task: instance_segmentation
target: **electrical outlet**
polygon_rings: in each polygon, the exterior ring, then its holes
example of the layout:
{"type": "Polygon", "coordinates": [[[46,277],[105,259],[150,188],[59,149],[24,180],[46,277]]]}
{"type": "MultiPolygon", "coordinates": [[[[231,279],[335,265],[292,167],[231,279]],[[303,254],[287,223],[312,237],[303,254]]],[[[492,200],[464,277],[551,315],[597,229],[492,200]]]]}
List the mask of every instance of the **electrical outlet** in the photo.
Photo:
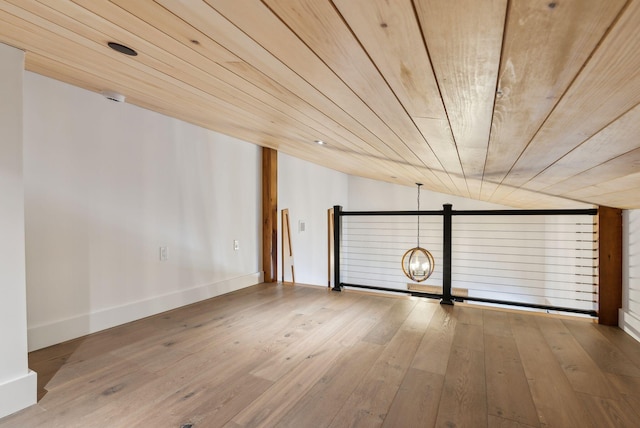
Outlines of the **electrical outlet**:
{"type": "Polygon", "coordinates": [[[233,247],[235,251],[238,251],[239,249],[239,242],[238,240],[234,240],[233,243],[233,247]]]}
{"type": "Polygon", "coordinates": [[[159,255],[160,261],[167,261],[168,259],[168,247],[164,246],[166,247],[160,247],[159,251],[159,255]]]}

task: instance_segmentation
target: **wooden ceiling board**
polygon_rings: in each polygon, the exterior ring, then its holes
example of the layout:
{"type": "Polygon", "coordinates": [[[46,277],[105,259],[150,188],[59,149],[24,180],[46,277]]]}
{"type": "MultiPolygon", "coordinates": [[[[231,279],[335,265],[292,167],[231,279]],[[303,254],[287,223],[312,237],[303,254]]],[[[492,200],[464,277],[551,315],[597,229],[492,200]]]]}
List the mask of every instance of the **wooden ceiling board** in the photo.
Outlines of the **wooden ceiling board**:
{"type": "Polygon", "coordinates": [[[307,103],[289,90],[263,74],[239,58],[228,53],[222,62],[220,52],[229,52],[208,37],[181,20],[176,20],[174,15],[158,4],[117,0],[118,8],[110,3],[96,3],[92,1],[82,1],[89,7],[98,8],[95,12],[113,21],[117,22],[127,30],[154,41],[177,56],[182,56],[184,60],[197,65],[204,71],[226,82],[231,86],[243,89],[247,94],[268,105],[272,105],[282,112],[294,116],[302,123],[306,122],[318,132],[316,138],[338,146],[344,146],[356,153],[367,153],[373,156],[382,156],[381,152],[353,134],[347,129],[307,103]],[[130,13],[137,13],[146,17],[146,21],[142,22],[130,13]],[[205,44],[213,46],[214,50],[204,48],[205,44]],[[195,49],[184,49],[189,46],[195,49]]]}
{"type": "MultiPolygon", "coordinates": [[[[342,18],[331,3],[312,0],[302,0],[295,2],[284,0],[266,0],[265,2],[284,23],[295,32],[308,47],[344,82],[348,85],[358,98],[365,102],[386,127],[400,139],[410,152],[416,155],[424,166],[428,168],[446,185],[455,193],[456,189],[438,159],[383,78],[342,18]]],[[[348,105],[344,107],[350,109],[348,105]]]]}
{"type": "MultiPolygon", "coordinates": [[[[312,52],[267,8],[260,1],[248,0],[241,2],[210,2],[210,6],[200,2],[179,3],[174,1],[160,0],[159,2],[170,11],[222,45],[238,54],[242,59],[267,73],[281,84],[286,85],[311,104],[321,103],[327,114],[346,126],[382,152],[385,156],[399,160],[400,168],[422,164],[419,158],[403,144],[399,144],[400,140],[371,110],[368,106],[353,93],[349,87],[330,71],[322,61],[312,52]],[[350,105],[351,110],[347,111],[339,103],[350,105]],[[239,22],[233,22],[236,15],[242,18],[239,22]],[[282,61],[281,58],[287,58],[289,62],[282,61]],[[326,93],[335,94],[327,98],[326,93]]],[[[436,188],[439,181],[432,173],[432,177],[425,177],[425,184],[436,188]]],[[[413,174],[419,174],[414,168],[413,174]]]]}
{"type": "Polygon", "coordinates": [[[640,174],[636,174],[631,175],[605,182],[601,182],[596,185],[584,188],[574,192],[572,194],[583,200],[591,200],[598,205],[618,207],[625,209],[635,209],[633,201],[637,198],[638,188],[638,183],[640,179],[640,174]]]}
{"type": "MultiPolygon", "coordinates": [[[[184,99],[197,104],[205,100],[209,103],[201,105],[211,107],[210,102],[219,106],[219,111],[232,111],[237,110],[238,113],[247,113],[233,105],[218,98],[211,96],[197,87],[189,85],[180,80],[158,71],[163,63],[150,57],[145,57],[135,60],[116,53],[105,47],[103,43],[83,37],[77,37],[76,33],[59,26],[54,22],[29,15],[31,21],[39,23],[49,28],[38,28],[32,24],[21,24],[22,28],[13,24],[13,20],[3,25],[2,31],[18,35],[26,31],[31,34],[30,39],[32,45],[27,48],[33,52],[38,52],[46,56],[48,52],[58,58],[64,58],[69,64],[82,64],[95,74],[106,74],[119,77],[121,81],[135,82],[139,86],[147,85],[147,92],[164,94],[169,98],[176,100],[184,99]],[[96,59],[102,56],[113,56],[113,62],[104,62],[100,65],[96,59]]],[[[9,6],[3,5],[3,9],[16,12],[20,15],[29,14],[21,9],[13,9],[9,6]]],[[[258,111],[254,119],[262,121],[269,117],[262,111],[258,111]]],[[[272,120],[277,118],[271,115],[272,120]]]]}
{"type": "MultiPolygon", "coordinates": [[[[591,170],[631,151],[640,147],[640,105],[638,105],[607,127],[590,138],[539,174],[526,185],[527,189],[535,191],[541,190],[550,191],[557,194],[562,194],[571,189],[586,187],[587,183],[583,183],[584,176],[576,177],[581,173],[591,170]]],[[[624,175],[621,169],[620,175],[624,175]]]]}
{"type": "Polygon", "coordinates": [[[333,0],[335,5],[389,86],[430,146],[444,168],[452,177],[459,191],[463,194],[468,195],[461,164],[430,62],[411,0],[389,2],[385,0],[333,0]]]}
{"type": "MultiPolygon", "coordinates": [[[[326,167],[369,178],[374,178],[379,175],[381,171],[371,168],[370,160],[362,156],[359,163],[345,157],[342,162],[324,161],[326,147],[321,148],[311,144],[307,145],[294,141],[285,141],[281,137],[271,138],[265,138],[265,133],[259,133],[250,127],[244,128],[235,123],[227,121],[228,116],[220,115],[221,121],[216,122],[216,126],[222,129],[224,133],[246,141],[260,140],[263,146],[279,150],[283,149],[301,159],[316,163],[326,167]]],[[[99,92],[103,87],[110,85],[114,87],[116,83],[95,75],[90,75],[82,70],[74,69],[67,64],[57,63],[36,54],[30,54],[27,58],[27,69],[43,75],[48,75],[59,80],[65,81],[66,76],[72,75],[76,77],[67,83],[90,90],[99,92]],[[92,82],[101,82],[95,87],[92,82]],[[53,63],[57,66],[52,68],[53,63]]],[[[132,98],[132,104],[164,114],[171,115],[175,106],[174,102],[170,98],[155,99],[152,96],[149,104],[139,99],[149,100],[147,93],[141,91],[145,88],[122,87],[123,92],[128,92],[132,98]]],[[[204,127],[211,124],[211,112],[186,103],[180,109],[183,115],[173,115],[177,118],[204,127]]],[[[383,161],[383,167],[386,172],[394,164],[389,161],[383,161]]],[[[411,184],[410,180],[404,184],[411,184]]]]}
{"type": "Polygon", "coordinates": [[[640,1],[631,1],[622,11],[620,16],[555,108],[540,130],[522,154],[503,182],[517,187],[523,185],[553,163],[627,112],[640,102],[640,58],[637,47],[640,43],[640,1]]]}
{"type": "Polygon", "coordinates": [[[420,181],[431,190],[527,208],[589,206],[594,203],[624,208],[640,208],[640,143],[636,143],[640,120],[640,58],[636,48],[640,43],[640,0],[485,0],[201,0],[55,0],[0,0],[0,41],[24,50],[26,69],[96,92],[108,89],[126,94],[127,102],[346,173],[411,186],[420,181]],[[106,41],[124,42],[140,52],[136,58],[124,56],[106,47],[106,41]],[[328,142],[322,147],[312,142],[318,138],[328,142]]]}
{"type": "MultiPolygon", "coordinates": [[[[627,210],[637,209],[635,204],[631,203],[637,196],[637,189],[631,189],[633,190],[617,192],[613,194],[609,194],[606,199],[601,199],[597,197],[593,198],[596,203],[601,206],[613,206],[622,209],[629,209],[627,210]]],[[[636,182],[640,177],[635,177],[636,182]]]]}
{"type": "MultiPolygon", "coordinates": [[[[243,108],[249,111],[254,110],[248,106],[252,105],[263,110],[263,116],[276,120],[272,110],[274,108],[285,116],[293,120],[277,121],[278,125],[286,125],[296,127],[308,133],[310,139],[300,143],[311,142],[318,138],[327,141],[331,141],[331,145],[346,152],[362,153],[358,148],[354,148],[347,139],[338,137],[333,131],[334,127],[328,127],[303,115],[300,109],[287,108],[287,104],[254,86],[245,82],[245,84],[238,83],[240,77],[199,55],[191,59],[191,63],[202,63],[202,69],[194,70],[201,79],[209,79],[213,82],[219,82],[217,76],[223,74],[226,78],[231,80],[232,84],[222,83],[225,88],[208,88],[209,84],[196,82],[196,86],[205,89],[209,93],[215,94],[229,102],[244,105],[243,108]],[[245,90],[240,92],[233,91],[234,83],[245,90]],[[211,74],[203,74],[205,69],[213,70],[211,74]],[[229,94],[225,94],[225,90],[230,90],[229,94]]],[[[169,57],[163,59],[164,61],[176,68],[175,74],[184,78],[188,82],[190,77],[187,77],[195,72],[188,67],[190,63],[169,57]]],[[[94,11],[103,16],[109,12],[103,7],[94,11]]],[[[164,33],[158,34],[146,28],[147,33],[151,33],[156,39],[161,37],[164,33]]],[[[374,160],[369,162],[376,163],[377,158],[380,154],[373,151],[374,160]]],[[[115,17],[115,21],[122,22],[123,17],[119,15],[115,17]]],[[[143,23],[137,22],[135,28],[144,28],[143,23]]],[[[137,40],[133,42],[133,46],[141,46],[141,42],[137,40]]],[[[365,145],[365,150],[370,147],[365,145]]],[[[94,2],[88,6],[94,6],[94,2]]]]}
{"type": "MultiPolygon", "coordinates": [[[[180,111],[186,112],[186,116],[180,118],[199,125],[215,123],[216,128],[222,129],[226,134],[249,141],[259,141],[264,145],[278,149],[284,148],[293,153],[298,157],[318,163],[318,159],[325,153],[324,149],[310,143],[300,143],[301,137],[296,135],[287,138],[281,133],[275,132],[278,128],[274,126],[274,131],[257,133],[251,128],[244,128],[240,125],[229,120],[230,106],[217,107],[216,105],[203,103],[197,99],[181,101],[179,95],[185,93],[180,91],[174,93],[165,86],[165,96],[157,99],[151,98],[151,104],[146,106],[144,102],[136,102],[136,95],[143,100],[149,100],[149,93],[158,93],[158,88],[147,82],[135,82],[132,86],[120,85],[124,92],[135,95],[130,101],[143,107],[167,105],[165,108],[151,108],[162,113],[170,112],[175,107],[176,103],[180,103],[180,111]]],[[[345,158],[326,162],[324,166],[330,166],[337,169],[354,172],[358,171],[358,175],[367,170],[376,171],[371,165],[376,164],[369,159],[353,159],[349,161],[345,158]]],[[[77,65],[73,75],[102,73],[117,80],[121,76],[117,69],[107,69],[81,65],[77,65]]],[[[26,57],[27,68],[42,72],[45,68],[39,64],[45,63],[50,67],[55,63],[50,60],[32,53],[26,57]]],[[[250,117],[255,124],[260,125],[263,130],[269,128],[262,123],[269,120],[261,116],[250,117]]],[[[47,42],[56,43],[55,37],[43,38],[34,37],[34,41],[45,46],[47,42]]],[[[8,23],[3,23],[3,28],[19,33],[19,29],[13,27],[8,23]]],[[[49,68],[45,73],[51,75],[62,75],[70,73],[58,72],[49,68]]],[[[61,67],[72,69],[74,64],[64,63],[56,63],[61,67]]],[[[389,167],[385,164],[384,171],[389,167]]],[[[85,88],[89,85],[79,85],[85,88]]]]}
{"type": "Polygon", "coordinates": [[[606,2],[599,0],[577,0],[554,2],[544,1],[530,2],[515,1],[510,3],[490,140],[484,177],[483,198],[490,198],[566,90],[597,45],[624,5],[624,1],[606,2]]]}
{"type": "MultiPolygon", "coordinates": [[[[424,0],[415,2],[416,9],[437,80],[466,178],[476,179],[467,183],[478,183],[483,177],[488,145],[498,73],[507,5],[507,0],[493,0],[487,1],[465,0],[452,2],[448,0],[424,0]]],[[[481,190],[479,184],[469,188],[472,197],[479,198],[481,190]]]]}
{"type": "MultiPolygon", "coordinates": [[[[210,61],[205,58],[196,56],[196,58],[190,58],[191,63],[201,64],[201,68],[193,70],[188,67],[190,63],[174,57],[165,57],[163,63],[170,64],[176,69],[167,71],[177,76],[181,76],[184,80],[231,103],[240,104],[249,112],[257,108],[263,108],[263,116],[268,117],[286,130],[293,126],[308,134],[305,140],[301,140],[301,143],[311,142],[318,138],[323,140],[344,153],[368,154],[367,165],[373,170],[380,170],[379,159],[383,158],[379,152],[364,143],[359,147],[345,144],[351,141],[337,136],[332,130],[339,127],[329,127],[301,116],[301,110],[294,108],[286,108],[289,104],[284,103],[256,87],[247,83],[241,85],[237,83],[238,76],[210,61]],[[249,93],[231,92],[225,95],[225,90],[232,90],[234,86],[223,84],[225,88],[213,88],[205,81],[208,77],[212,82],[220,82],[217,77],[222,74],[249,93]],[[271,106],[275,106],[279,112],[293,120],[276,120],[277,115],[271,106]],[[204,81],[193,83],[191,75],[195,73],[204,81]],[[205,69],[212,70],[210,74],[203,74],[205,69]],[[306,123],[314,127],[312,129],[306,123]]],[[[115,22],[125,21],[125,17],[120,13],[115,16],[111,15],[121,9],[105,3],[83,2],[97,14],[101,16],[107,16],[115,22]]],[[[156,40],[163,37],[164,33],[158,33],[144,27],[144,22],[137,22],[134,19],[132,32],[142,29],[144,34],[150,35],[150,40],[156,40]]],[[[140,40],[133,40],[133,46],[141,46],[140,40]]],[[[352,161],[362,164],[364,157],[352,161]]],[[[233,65],[241,63],[234,60],[233,65]]],[[[163,39],[165,48],[168,43],[163,39]]],[[[162,51],[157,53],[162,56],[162,51]]]]}
{"type": "Polygon", "coordinates": [[[569,194],[584,188],[595,185],[599,183],[613,180],[640,172],[640,148],[638,148],[578,174],[570,179],[551,186],[543,191],[561,195],[569,194]]]}

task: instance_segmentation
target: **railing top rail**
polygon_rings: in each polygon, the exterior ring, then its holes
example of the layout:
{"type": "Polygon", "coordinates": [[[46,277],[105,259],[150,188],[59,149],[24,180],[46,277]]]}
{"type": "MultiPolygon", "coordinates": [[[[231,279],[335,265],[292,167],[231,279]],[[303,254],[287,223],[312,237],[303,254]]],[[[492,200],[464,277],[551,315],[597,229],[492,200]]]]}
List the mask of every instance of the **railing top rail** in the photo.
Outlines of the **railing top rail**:
{"type": "MultiPolygon", "coordinates": [[[[598,214],[598,209],[532,209],[528,210],[507,209],[503,210],[451,210],[451,215],[464,216],[475,216],[506,215],[521,216],[544,215],[587,215],[594,216],[598,214]]],[[[340,216],[413,216],[417,215],[428,216],[439,216],[444,215],[445,210],[412,210],[410,211],[340,211],[340,216]]]]}

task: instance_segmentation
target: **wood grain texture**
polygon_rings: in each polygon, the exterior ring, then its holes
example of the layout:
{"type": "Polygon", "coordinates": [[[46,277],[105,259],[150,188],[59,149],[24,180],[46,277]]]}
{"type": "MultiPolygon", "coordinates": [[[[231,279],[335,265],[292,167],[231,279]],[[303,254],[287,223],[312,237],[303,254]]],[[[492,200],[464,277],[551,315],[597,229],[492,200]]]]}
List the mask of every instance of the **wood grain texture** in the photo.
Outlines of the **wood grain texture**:
{"type": "Polygon", "coordinates": [[[539,421],[542,426],[594,426],[586,414],[582,403],[576,394],[544,338],[534,318],[518,314],[510,314],[509,317],[516,344],[529,385],[532,398],[538,414],[539,421]]]}
{"type": "Polygon", "coordinates": [[[0,420],[0,427],[25,427],[184,426],[271,426],[294,427],[392,426],[587,427],[637,427],[640,390],[640,344],[615,327],[606,327],[581,319],[468,306],[442,306],[434,301],[412,298],[398,298],[348,291],[335,294],[323,287],[271,284],[258,285],[31,353],[30,368],[47,374],[39,404],[0,420]]]}
{"type": "Polygon", "coordinates": [[[611,124],[590,138],[546,169],[527,184],[527,188],[534,190],[547,189],[557,194],[562,194],[603,181],[605,181],[632,173],[624,170],[626,165],[632,166],[638,162],[626,161],[623,166],[623,170],[612,176],[599,178],[597,168],[638,149],[639,145],[636,137],[640,131],[640,106],[636,106],[611,124]],[[615,140],[615,144],[610,143],[615,140]]]}
{"type": "Polygon", "coordinates": [[[640,4],[636,2],[628,2],[624,12],[602,41],[540,130],[522,154],[504,182],[516,186],[522,185],[584,141],[623,115],[638,104],[640,97],[640,58],[632,53],[632,46],[640,41],[640,29],[637,25],[640,15],[640,4]]]}
{"type": "Polygon", "coordinates": [[[343,0],[333,2],[381,73],[406,111],[425,138],[446,171],[450,173],[460,193],[465,195],[466,185],[462,179],[463,173],[458,152],[439,93],[439,89],[430,62],[419,25],[415,18],[414,8],[410,0],[391,2],[384,0],[370,1],[366,0],[350,1],[343,0]]]}
{"type": "Polygon", "coordinates": [[[609,398],[617,398],[617,394],[601,371],[585,350],[579,344],[560,319],[539,318],[537,321],[541,331],[552,352],[561,365],[565,375],[575,391],[598,397],[609,398]]]}
{"type": "Polygon", "coordinates": [[[424,427],[435,426],[444,378],[442,375],[435,374],[412,368],[410,368],[401,384],[382,425],[384,427],[416,427],[420,426],[424,427]]]}
{"type": "Polygon", "coordinates": [[[277,237],[278,233],[277,216],[278,197],[277,192],[278,187],[277,180],[278,162],[277,151],[267,148],[262,148],[262,263],[265,282],[277,282],[277,237]]]}
{"type": "MultiPolygon", "coordinates": [[[[597,45],[622,6],[624,1],[610,2],[573,0],[560,3],[544,1],[526,2],[518,1],[510,3],[504,38],[498,85],[484,179],[494,183],[501,183],[504,178],[574,79],[597,45]]],[[[483,194],[489,198],[491,186],[483,187],[483,194]]]]}
{"type": "MultiPolygon", "coordinates": [[[[426,182],[444,189],[448,188],[431,171],[425,168],[417,153],[411,150],[407,144],[359,97],[357,93],[330,68],[331,64],[319,54],[323,52],[335,60],[342,58],[342,63],[337,66],[346,67],[350,61],[338,47],[334,52],[331,46],[326,43],[325,29],[318,28],[318,23],[335,26],[337,31],[344,31],[343,24],[331,6],[322,1],[315,5],[291,4],[284,4],[277,14],[258,0],[249,0],[242,3],[221,0],[208,3],[244,32],[260,42],[278,62],[264,64],[271,69],[277,66],[276,72],[281,73],[294,74],[293,79],[288,85],[294,84],[301,77],[323,93],[332,93],[327,99],[332,105],[331,110],[348,120],[349,127],[381,150],[385,158],[400,160],[403,167],[423,176],[426,182]],[[305,26],[305,21],[314,18],[307,16],[308,11],[320,7],[326,15],[320,13],[314,26],[305,26]],[[289,25],[302,25],[308,32],[303,38],[291,32],[289,25]],[[294,12],[290,22],[285,21],[290,8],[303,8],[299,16],[294,12]],[[320,30],[323,34],[313,33],[320,30]]],[[[224,45],[231,50],[236,50],[237,39],[223,33],[219,37],[225,37],[224,45]]],[[[211,25],[210,19],[201,23],[206,30],[218,35],[221,29],[211,25]]],[[[373,91],[379,90],[390,96],[389,90],[377,83],[373,91]]],[[[253,55],[254,47],[250,46],[245,51],[250,59],[253,55]]],[[[353,43],[353,36],[349,32],[346,46],[353,43]]],[[[356,52],[357,57],[367,62],[362,54],[356,52]]],[[[404,124],[404,128],[412,132],[409,124],[404,124]]],[[[189,20],[193,20],[198,17],[188,14],[189,20]]],[[[313,101],[318,98],[317,94],[311,94],[313,101]]],[[[419,149],[429,151],[428,146],[419,149]]],[[[384,106],[385,111],[389,111],[390,107],[384,106]]],[[[171,9],[176,9],[175,5],[170,5],[171,9]]],[[[245,35],[239,34],[241,41],[245,35]]],[[[431,161],[435,160],[431,152],[431,161]]],[[[386,98],[376,102],[382,103],[386,98]]],[[[223,26],[228,23],[220,22],[223,26]]],[[[303,92],[309,92],[308,88],[303,92]]]]}
{"type": "Polygon", "coordinates": [[[599,282],[599,301],[598,318],[600,324],[618,326],[618,311],[622,306],[622,248],[623,244],[622,217],[622,211],[618,209],[600,206],[598,210],[598,234],[599,270],[598,274],[599,282]]]}
{"type": "MultiPolygon", "coordinates": [[[[513,337],[507,336],[495,336],[485,331],[484,339],[485,347],[485,362],[487,397],[487,411],[489,415],[509,420],[521,424],[531,426],[539,426],[539,420],[520,357],[516,343],[513,337]]],[[[507,326],[508,324],[508,316],[504,316],[507,326]]]]}
{"type": "MultiPolygon", "coordinates": [[[[455,193],[455,187],[435,154],[404,110],[396,97],[353,35],[331,3],[306,0],[294,3],[280,0],[267,0],[266,3],[277,16],[302,39],[307,46],[344,82],[359,99],[363,100],[388,130],[379,129],[386,134],[394,134],[403,143],[394,147],[418,158],[421,166],[425,166],[435,179],[455,193]]],[[[343,105],[345,109],[350,110],[351,105],[343,105]]]]}
{"type": "Polygon", "coordinates": [[[109,89],[124,94],[130,103],[349,174],[410,186],[419,181],[429,190],[527,208],[583,207],[593,204],[627,208],[640,208],[637,145],[632,137],[637,134],[637,107],[640,103],[640,64],[633,47],[640,41],[640,5],[634,0],[505,1],[387,0],[242,0],[72,1],[0,0],[0,41],[25,51],[25,69],[99,93],[109,89]],[[136,57],[123,56],[105,46],[110,40],[126,44],[139,51],[136,57]],[[321,149],[312,143],[317,138],[329,143],[321,149]]]}
{"type": "MultiPolygon", "coordinates": [[[[507,4],[506,0],[493,0],[480,3],[473,1],[461,1],[453,3],[441,0],[427,0],[416,3],[416,9],[437,80],[442,94],[442,99],[447,112],[466,178],[482,180],[487,153],[501,50],[507,4]],[[442,37],[443,32],[454,33],[455,37],[442,37]]],[[[472,197],[480,198],[479,181],[474,181],[475,185],[469,189],[472,197]]]]}

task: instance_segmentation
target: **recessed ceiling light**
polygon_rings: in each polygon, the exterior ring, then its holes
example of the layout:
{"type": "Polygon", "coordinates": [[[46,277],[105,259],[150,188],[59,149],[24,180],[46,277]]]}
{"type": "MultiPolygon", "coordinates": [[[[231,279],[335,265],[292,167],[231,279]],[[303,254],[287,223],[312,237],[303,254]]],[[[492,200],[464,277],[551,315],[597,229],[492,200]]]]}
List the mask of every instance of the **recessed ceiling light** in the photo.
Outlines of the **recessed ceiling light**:
{"type": "Polygon", "coordinates": [[[319,145],[325,145],[326,143],[322,140],[315,140],[315,143],[319,145]]]}
{"type": "Polygon", "coordinates": [[[106,90],[101,92],[101,94],[106,98],[111,101],[118,102],[120,103],[125,101],[125,96],[114,91],[110,91],[106,90]]]}
{"type": "Polygon", "coordinates": [[[124,45],[118,43],[112,42],[108,42],[108,46],[112,49],[118,52],[131,56],[138,56],[137,52],[133,49],[124,45]]]}

